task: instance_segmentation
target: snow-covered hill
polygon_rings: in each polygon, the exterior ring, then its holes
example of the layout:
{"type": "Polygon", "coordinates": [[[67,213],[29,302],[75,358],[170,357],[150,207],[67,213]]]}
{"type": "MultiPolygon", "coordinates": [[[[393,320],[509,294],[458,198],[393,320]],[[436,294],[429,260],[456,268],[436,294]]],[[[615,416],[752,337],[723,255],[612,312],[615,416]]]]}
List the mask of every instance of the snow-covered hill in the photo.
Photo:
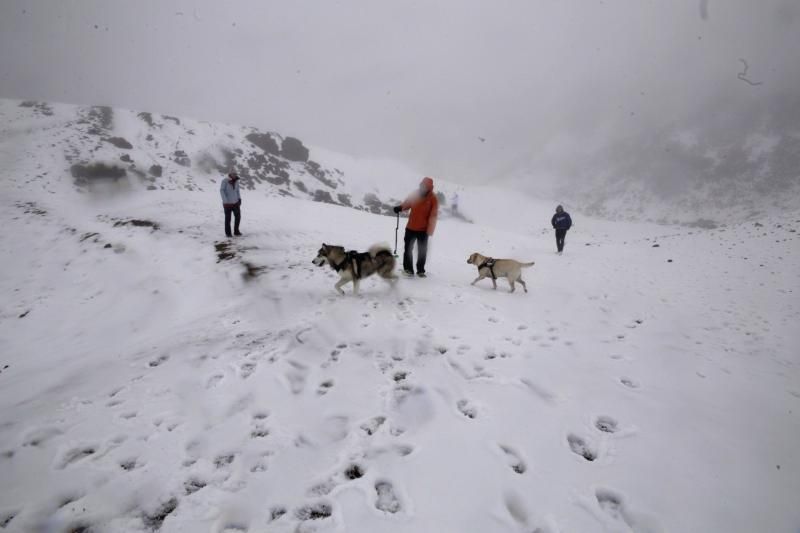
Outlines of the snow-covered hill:
{"type": "MultiPolygon", "coordinates": [[[[241,175],[243,188],[264,195],[293,197],[346,206],[375,213],[392,214],[391,209],[422,177],[397,163],[361,161],[326,150],[309,148],[298,139],[249,127],[211,123],[145,112],[137,112],[103,106],[85,107],[51,103],[0,99],[0,138],[2,142],[4,171],[27,177],[22,186],[42,188],[53,193],[75,189],[85,194],[137,191],[182,190],[200,192],[213,191],[220,178],[233,169],[241,175]],[[374,176],[372,172],[390,172],[385,176],[374,176]],[[383,185],[379,188],[373,183],[376,179],[383,185]]],[[[446,193],[455,188],[437,179],[437,186],[446,204],[446,193]]]]}
{"type": "MultiPolygon", "coordinates": [[[[117,163],[122,149],[81,128],[96,127],[33,109],[39,116],[7,122],[0,144],[0,252],[2,256],[0,330],[0,531],[189,532],[576,532],[796,531],[800,525],[800,458],[795,450],[800,429],[800,296],[800,212],[767,214],[759,220],[710,230],[596,220],[574,212],[565,255],[557,257],[548,224],[552,205],[508,191],[465,187],[460,197],[475,224],[444,218],[432,240],[428,279],[400,280],[394,289],[375,279],[363,283],[361,297],[335,295],[335,273],[310,263],[322,241],[359,249],[394,238],[394,218],[306,199],[292,188],[254,177],[244,196],[242,239],[223,240],[215,171],[201,170],[202,152],[224,166],[209,138],[200,142],[200,128],[155,117],[152,142],[138,136],[143,118],[116,112],[113,134],[135,145],[153,142],[153,150],[129,150],[125,194],[105,193],[70,173],[71,164],[117,163]],[[537,262],[525,275],[530,293],[509,294],[502,279],[496,292],[488,281],[470,287],[475,271],[465,260],[471,252],[537,262]],[[73,143],[94,143],[95,151],[65,160],[73,143]],[[191,155],[191,167],[170,160],[179,149],[191,155]],[[148,179],[148,163],[162,165],[162,178],[148,179]],[[154,163],[144,159],[160,149],[164,155],[154,163]]],[[[408,189],[375,164],[369,186],[391,197],[408,189]]],[[[304,164],[265,156],[291,170],[291,182],[318,183],[304,164]]],[[[215,139],[243,130],[209,125],[215,139]]]]}

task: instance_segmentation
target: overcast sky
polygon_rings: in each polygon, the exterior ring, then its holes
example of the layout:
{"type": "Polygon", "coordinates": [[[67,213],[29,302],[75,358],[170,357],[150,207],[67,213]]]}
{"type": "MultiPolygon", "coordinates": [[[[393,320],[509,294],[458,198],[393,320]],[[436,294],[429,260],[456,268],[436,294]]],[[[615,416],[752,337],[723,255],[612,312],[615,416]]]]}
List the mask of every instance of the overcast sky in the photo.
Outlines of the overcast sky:
{"type": "MultiPolygon", "coordinates": [[[[494,179],[532,169],[545,160],[556,174],[559,160],[646,132],[667,128],[741,127],[750,120],[749,109],[798,101],[786,96],[800,90],[800,0],[579,0],[303,1],[127,1],[121,0],[49,1],[2,0],[0,7],[0,97],[120,106],[208,120],[254,125],[302,138],[305,142],[361,156],[386,156],[405,161],[422,173],[466,181],[494,179]],[[740,57],[750,64],[745,78],[740,57]]],[[[800,118],[796,108],[788,116],[800,118]]]]}

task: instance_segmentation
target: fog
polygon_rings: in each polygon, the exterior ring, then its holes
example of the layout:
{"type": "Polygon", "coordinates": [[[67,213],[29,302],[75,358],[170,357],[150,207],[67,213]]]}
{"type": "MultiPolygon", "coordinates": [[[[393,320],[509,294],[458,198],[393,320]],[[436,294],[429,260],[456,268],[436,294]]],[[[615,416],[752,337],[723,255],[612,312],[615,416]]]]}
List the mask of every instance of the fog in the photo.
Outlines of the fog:
{"type": "Polygon", "coordinates": [[[467,183],[514,179],[530,187],[556,182],[572,186],[604,176],[638,177],[655,183],[658,193],[670,194],[688,179],[708,179],[764,172],[765,163],[754,159],[752,149],[762,141],[773,147],[782,142],[784,172],[768,183],[790,183],[798,176],[792,168],[800,159],[800,145],[793,135],[800,132],[800,4],[797,0],[655,1],[630,0],[582,2],[538,1],[340,2],[130,2],[99,0],[57,3],[5,0],[0,7],[0,97],[110,105],[193,117],[205,120],[249,124],[300,137],[307,143],[356,155],[399,159],[423,173],[467,183]],[[738,164],[718,165],[728,150],[741,150],[738,164]]]}

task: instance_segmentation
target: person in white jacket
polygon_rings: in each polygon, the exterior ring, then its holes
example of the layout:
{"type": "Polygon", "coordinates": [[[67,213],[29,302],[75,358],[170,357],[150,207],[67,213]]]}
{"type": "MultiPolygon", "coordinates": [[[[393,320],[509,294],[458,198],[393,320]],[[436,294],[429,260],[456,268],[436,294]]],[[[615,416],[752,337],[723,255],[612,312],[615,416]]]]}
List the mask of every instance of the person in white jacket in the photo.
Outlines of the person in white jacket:
{"type": "Polygon", "coordinates": [[[240,236],[241,234],[239,229],[240,225],[241,213],[240,209],[241,203],[241,199],[239,185],[239,176],[235,173],[229,173],[226,179],[222,180],[220,188],[225,217],[225,233],[228,238],[232,236],[230,224],[231,220],[231,214],[234,214],[234,228],[233,235],[240,236]]]}

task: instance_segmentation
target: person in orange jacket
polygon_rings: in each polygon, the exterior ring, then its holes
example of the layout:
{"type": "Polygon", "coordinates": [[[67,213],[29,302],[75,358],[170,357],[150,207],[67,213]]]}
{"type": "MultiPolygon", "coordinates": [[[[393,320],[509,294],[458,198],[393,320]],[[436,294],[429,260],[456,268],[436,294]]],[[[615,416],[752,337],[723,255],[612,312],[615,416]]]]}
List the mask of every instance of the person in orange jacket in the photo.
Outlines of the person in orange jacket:
{"type": "Polygon", "coordinates": [[[428,238],[433,235],[436,226],[438,215],[438,200],[433,191],[433,180],[429,177],[425,177],[420,184],[419,189],[400,205],[394,207],[394,212],[398,213],[410,209],[410,214],[405,231],[403,265],[405,275],[414,276],[413,261],[413,248],[416,241],[418,255],[416,265],[418,277],[426,277],[425,267],[427,255],[428,238]]]}

